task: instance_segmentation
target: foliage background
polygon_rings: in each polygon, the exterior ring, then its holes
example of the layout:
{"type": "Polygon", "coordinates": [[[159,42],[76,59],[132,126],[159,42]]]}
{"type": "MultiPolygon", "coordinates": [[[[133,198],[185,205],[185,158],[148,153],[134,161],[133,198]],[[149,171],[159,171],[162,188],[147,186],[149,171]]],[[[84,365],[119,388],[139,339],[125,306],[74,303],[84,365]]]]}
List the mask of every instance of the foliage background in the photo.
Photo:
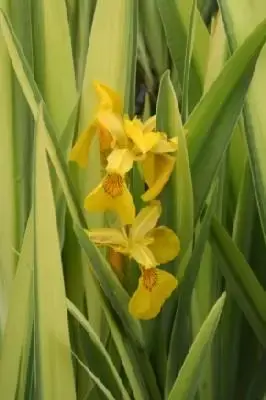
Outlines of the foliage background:
{"type": "MultiPolygon", "coordinates": [[[[266,318],[265,270],[266,206],[266,114],[264,110],[266,58],[266,5],[264,0],[219,0],[219,5],[212,1],[148,0],[143,1],[129,0],[0,0],[0,110],[1,115],[0,180],[2,189],[0,209],[0,395],[4,400],[41,399],[91,400],[106,399],[232,399],[261,400],[266,398],[265,372],[266,318]],[[91,118],[96,100],[91,83],[94,78],[102,81],[118,91],[124,99],[125,112],[145,117],[157,113],[158,128],[173,136],[178,134],[180,146],[174,175],[161,197],[164,211],[161,222],[173,228],[180,238],[182,250],[177,261],[167,266],[179,279],[179,288],[156,319],[145,323],[134,320],[127,312],[128,299],[137,282],[136,265],[125,265],[123,287],[105,258],[87,239],[82,228],[103,226],[106,222],[102,216],[82,213],[84,195],[99,182],[101,173],[98,143],[94,143],[87,171],[81,171],[67,159],[72,143],[91,118]],[[187,131],[187,137],[180,136],[181,122],[187,131]]],[[[139,198],[144,189],[136,169],[131,176],[132,191],[139,207],[139,198]]]]}

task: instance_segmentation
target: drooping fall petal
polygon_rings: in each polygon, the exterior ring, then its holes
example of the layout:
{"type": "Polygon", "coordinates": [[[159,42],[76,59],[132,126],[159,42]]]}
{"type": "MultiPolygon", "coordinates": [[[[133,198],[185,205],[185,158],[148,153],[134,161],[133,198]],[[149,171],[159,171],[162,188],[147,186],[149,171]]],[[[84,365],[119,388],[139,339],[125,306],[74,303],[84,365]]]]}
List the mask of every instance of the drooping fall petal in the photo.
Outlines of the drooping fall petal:
{"type": "Polygon", "coordinates": [[[108,174],[96,188],[86,197],[84,202],[84,206],[88,211],[103,212],[109,210],[115,212],[120,218],[123,224],[130,224],[133,222],[135,215],[135,207],[132,196],[127,187],[123,177],[118,174],[108,174]]]}
{"type": "Polygon", "coordinates": [[[155,318],[160,311],[163,305],[167,299],[173,291],[177,286],[177,281],[175,277],[169,273],[163,270],[156,268],[152,268],[146,269],[142,268],[142,273],[139,279],[138,287],[131,299],[129,303],[129,311],[135,318],[140,319],[146,320],[150,319],[155,318]]]}

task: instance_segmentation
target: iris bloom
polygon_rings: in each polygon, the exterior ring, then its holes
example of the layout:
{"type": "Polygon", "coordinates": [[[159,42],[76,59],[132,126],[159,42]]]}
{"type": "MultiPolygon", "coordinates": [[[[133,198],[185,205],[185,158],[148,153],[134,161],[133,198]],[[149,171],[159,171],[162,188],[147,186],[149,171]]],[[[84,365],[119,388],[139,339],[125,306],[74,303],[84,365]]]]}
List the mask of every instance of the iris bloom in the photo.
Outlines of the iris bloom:
{"type": "Polygon", "coordinates": [[[116,251],[132,258],[139,264],[147,268],[157,267],[157,265],[166,263],[174,259],[178,254],[180,247],[179,241],[175,233],[170,229],[164,226],[155,227],[160,216],[161,212],[161,206],[159,201],[154,201],[152,204],[142,209],[135,218],[127,234],[123,226],[121,229],[103,228],[86,231],[91,241],[100,246],[108,246],[112,248],[116,251]]]}
{"type": "Polygon", "coordinates": [[[145,181],[149,188],[142,198],[145,201],[150,201],[156,198],[162,190],[169,179],[174,167],[175,161],[175,157],[169,154],[176,152],[178,147],[177,138],[169,139],[165,133],[154,131],[155,127],[156,121],[154,116],[150,118],[144,123],[137,119],[130,120],[125,117],[123,123],[116,117],[106,119],[102,113],[102,118],[101,122],[103,127],[111,132],[115,139],[115,145],[108,159],[108,166],[111,167],[114,161],[119,155],[122,150],[123,150],[128,161],[128,166],[132,167],[134,160],[140,163],[145,181]],[[123,143],[120,142],[123,137],[123,143]]]}
{"type": "Polygon", "coordinates": [[[177,286],[177,281],[175,277],[169,273],[163,270],[156,268],[144,268],[143,266],[139,280],[138,287],[130,300],[129,305],[129,311],[135,318],[142,319],[146,320],[154,318],[160,311],[164,303],[171,294],[177,286]]]}
{"type": "Polygon", "coordinates": [[[90,146],[93,138],[97,132],[99,136],[100,145],[101,152],[106,152],[111,148],[113,139],[108,129],[106,129],[101,123],[101,118],[103,113],[106,117],[116,115],[118,119],[122,112],[122,105],[121,100],[119,94],[114,91],[107,86],[96,81],[95,80],[94,86],[99,98],[99,104],[98,109],[93,120],[86,129],[82,132],[74,146],[70,154],[70,160],[74,161],[78,163],[80,167],[85,167],[87,164],[90,146]]]}

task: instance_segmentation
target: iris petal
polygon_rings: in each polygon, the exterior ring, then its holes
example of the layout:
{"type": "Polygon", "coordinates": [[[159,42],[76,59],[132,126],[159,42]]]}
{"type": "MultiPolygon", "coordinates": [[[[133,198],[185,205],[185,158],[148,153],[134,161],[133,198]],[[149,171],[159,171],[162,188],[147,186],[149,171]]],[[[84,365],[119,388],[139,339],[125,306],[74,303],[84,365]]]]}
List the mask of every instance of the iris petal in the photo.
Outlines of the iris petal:
{"type": "Polygon", "coordinates": [[[164,270],[156,269],[157,278],[156,283],[152,289],[148,290],[145,286],[144,278],[143,273],[139,279],[138,287],[130,300],[129,305],[129,312],[136,318],[146,320],[150,319],[155,318],[160,311],[163,305],[167,299],[173,291],[177,286],[177,281],[175,277],[164,270]]]}
{"type": "Polygon", "coordinates": [[[120,195],[113,197],[104,190],[102,181],[85,199],[84,203],[84,207],[89,211],[94,212],[103,212],[107,210],[113,211],[117,213],[121,220],[122,224],[130,224],[133,222],[135,215],[135,208],[132,196],[124,182],[120,195]]]}
{"type": "Polygon", "coordinates": [[[144,178],[150,188],[142,195],[142,200],[147,202],[152,200],[156,198],[161,192],[168,181],[173,170],[175,163],[175,157],[164,154],[149,154],[146,159],[142,161],[142,166],[144,178]]]}
{"type": "Polygon", "coordinates": [[[154,228],[161,214],[161,203],[158,201],[154,201],[152,204],[142,209],[141,210],[136,217],[132,225],[132,227],[130,233],[131,239],[133,242],[136,241],[141,241],[150,230],[154,228]]]}
{"type": "Polygon", "coordinates": [[[96,131],[96,128],[94,124],[91,124],[86,130],[82,132],[75,144],[70,153],[70,160],[73,161],[77,162],[79,166],[85,168],[87,164],[88,161],[89,151],[91,143],[96,131]]]}
{"type": "Polygon", "coordinates": [[[152,252],[158,264],[163,264],[173,260],[178,254],[180,250],[180,242],[174,231],[167,227],[161,226],[153,229],[150,233],[150,235],[153,239],[152,243],[148,247],[152,252]]]}

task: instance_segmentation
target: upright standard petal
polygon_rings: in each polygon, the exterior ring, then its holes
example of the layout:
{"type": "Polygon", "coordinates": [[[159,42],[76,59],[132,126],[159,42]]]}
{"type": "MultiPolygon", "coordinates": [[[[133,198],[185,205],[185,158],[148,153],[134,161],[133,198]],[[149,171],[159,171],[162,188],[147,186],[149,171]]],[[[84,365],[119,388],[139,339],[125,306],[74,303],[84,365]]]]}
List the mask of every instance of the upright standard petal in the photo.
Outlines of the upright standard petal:
{"type": "Polygon", "coordinates": [[[128,253],[137,263],[141,265],[145,265],[148,268],[155,267],[160,264],[156,261],[156,260],[153,253],[152,252],[149,248],[149,247],[144,244],[140,243],[133,243],[131,247],[129,243],[129,253],[128,253]]]}
{"type": "Polygon", "coordinates": [[[108,110],[112,110],[114,112],[119,114],[122,113],[123,109],[120,95],[109,87],[98,81],[94,81],[94,87],[99,97],[100,107],[108,110]]]}
{"type": "Polygon", "coordinates": [[[156,132],[152,132],[152,131],[145,133],[144,133],[143,129],[144,129],[142,124],[141,121],[134,119],[136,120],[129,120],[125,119],[124,121],[124,125],[126,134],[131,140],[137,148],[138,152],[145,154],[151,149],[158,143],[160,139],[160,135],[156,132]]]}
{"type": "Polygon", "coordinates": [[[151,268],[147,269],[143,268],[141,276],[139,279],[138,287],[131,299],[129,303],[129,311],[135,318],[140,319],[146,320],[150,319],[155,318],[160,311],[163,305],[167,299],[173,291],[177,286],[177,281],[175,277],[167,272],[163,270],[156,268],[151,268]]]}
{"type": "Polygon", "coordinates": [[[142,200],[146,202],[150,201],[156,198],[161,192],[168,181],[173,170],[175,162],[175,157],[171,156],[167,154],[157,154],[149,153],[145,159],[141,162],[142,164],[143,175],[145,180],[149,187],[149,188],[142,196],[142,200]]]}
{"type": "Polygon", "coordinates": [[[110,173],[114,171],[121,174],[121,175],[125,175],[128,171],[132,169],[134,161],[134,158],[132,152],[128,149],[124,149],[114,148],[110,154],[107,159],[107,165],[106,170],[110,173]]]}
{"type": "Polygon", "coordinates": [[[69,159],[78,163],[79,166],[85,168],[87,164],[88,160],[90,146],[93,138],[95,134],[97,127],[93,124],[91,124],[86,130],[81,133],[70,153],[70,155],[69,159]]]}
{"type": "Polygon", "coordinates": [[[132,196],[127,187],[123,177],[116,173],[111,174],[107,174],[100,184],[86,197],[84,202],[84,206],[88,211],[103,212],[107,210],[113,211],[117,213],[121,220],[122,224],[130,224],[133,222],[135,215],[135,208],[132,196]]]}
{"type": "Polygon", "coordinates": [[[154,201],[153,203],[146,207],[141,210],[136,217],[132,225],[130,232],[130,239],[134,242],[139,242],[144,239],[145,235],[152,229],[155,227],[161,214],[161,203],[158,201],[154,201]]]}
{"type": "Polygon", "coordinates": [[[111,136],[113,140],[113,147],[116,143],[119,147],[125,147],[127,144],[127,137],[125,132],[124,129],[122,117],[118,114],[117,114],[110,110],[104,110],[100,109],[97,114],[96,116],[96,120],[100,127],[106,131],[108,131],[111,136]]]}
{"type": "Polygon", "coordinates": [[[143,126],[143,129],[144,133],[145,133],[155,130],[156,126],[156,115],[155,115],[151,117],[146,120],[143,126]]]}
{"type": "Polygon", "coordinates": [[[147,245],[153,254],[158,264],[163,264],[172,261],[178,254],[180,250],[180,242],[177,236],[174,231],[164,226],[159,227],[155,228],[151,231],[149,235],[153,240],[150,245],[147,245]]]}

